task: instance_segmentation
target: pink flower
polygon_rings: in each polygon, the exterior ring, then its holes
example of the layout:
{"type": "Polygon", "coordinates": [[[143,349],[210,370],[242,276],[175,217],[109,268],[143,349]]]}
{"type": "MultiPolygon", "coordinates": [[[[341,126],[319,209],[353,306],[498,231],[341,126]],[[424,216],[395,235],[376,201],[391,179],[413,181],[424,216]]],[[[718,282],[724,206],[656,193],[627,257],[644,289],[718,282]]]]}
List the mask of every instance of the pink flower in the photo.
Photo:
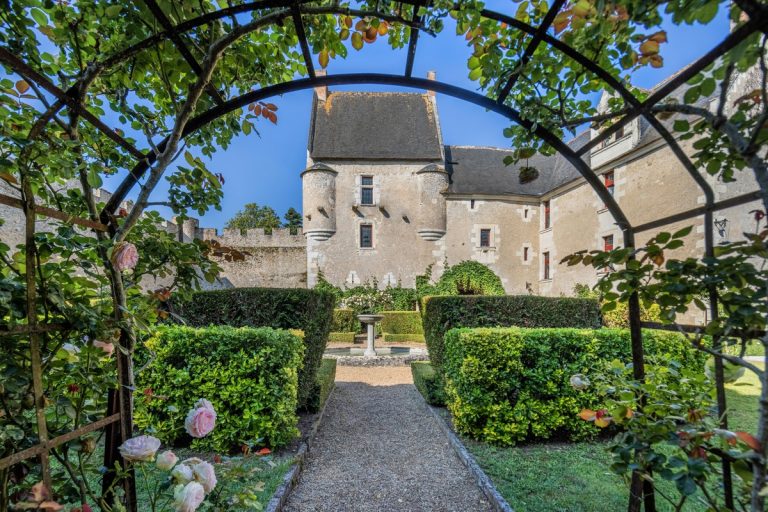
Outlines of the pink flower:
{"type": "Polygon", "coordinates": [[[94,340],[93,345],[94,347],[99,348],[104,352],[106,356],[110,356],[113,354],[115,347],[113,343],[105,342],[97,340],[94,340]]]}
{"type": "Polygon", "coordinates": [[[151,461],[154,457],[161,444],[160,440],[154,437],[146,435],[143,435],[126,440],[119,448],[120,453],[125,460],[134,462],[151,461]]]}
{"type": "Polygon", "coordinates": [[[178,458],[172,451],[168,450],[159,454],[156,462],[156,466],[160,469],[166,471],[171,470],[178,460],[178,458]]]}
{"type": "Polygon", "coordinates": [[[196,481],[202,485],[206,493],[210,493],[215,487],[217,483],[217,479],[215,473],[214,468],[209,462],[202,461],[192,466],[195,481],[196,481]]]}
{"type": "Polygon", "coordinates": [[[174,491],[174,498],[173,507],[176,512],[195,512],[205,498],[205,492],[203,486],[196,482],[190,482],[185,485],[177,485],[174,491]]]}
{"type": "Polygon", "coordinates": [[[194,479],[194,474],[191,468],[184,463],[176,465],[172,470],[171,475],[177,484],[184,484],[188,483],[194,479]]]}
{"type": "Polygon", "coordinates": [[[204,437],[211,432],[214,428],[217,415],[211,403],[207,400],[201,399],[195,405],[193,409],[189,411],[185,421],[185,427],[188,434],[193,437],[198,438],[204,437]]]}
{"type": "Polygon", "coordinates": [[[114,248],[112,254],[112,263],[117,270],[121,272],[125,270],[132,270],[137,264],[139,256],[135,245],[127,242],[119,242],[114,248]]]}

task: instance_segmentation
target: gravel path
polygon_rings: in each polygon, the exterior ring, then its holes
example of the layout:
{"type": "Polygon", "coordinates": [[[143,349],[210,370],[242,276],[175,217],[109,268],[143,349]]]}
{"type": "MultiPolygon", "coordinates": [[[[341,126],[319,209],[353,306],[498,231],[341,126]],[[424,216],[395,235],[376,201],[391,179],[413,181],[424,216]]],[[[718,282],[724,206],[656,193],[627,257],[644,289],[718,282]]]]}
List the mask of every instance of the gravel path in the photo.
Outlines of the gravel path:
{"type": "Polygon", "coordinates": [[[336,387],[328,403],[323,420],[297,487],[293,491],[284,510],[294,512],[327,511],[491,511],[489,503],[454,452],[413,385],[410,367],[341,367],[337,368],[336,387]]]}

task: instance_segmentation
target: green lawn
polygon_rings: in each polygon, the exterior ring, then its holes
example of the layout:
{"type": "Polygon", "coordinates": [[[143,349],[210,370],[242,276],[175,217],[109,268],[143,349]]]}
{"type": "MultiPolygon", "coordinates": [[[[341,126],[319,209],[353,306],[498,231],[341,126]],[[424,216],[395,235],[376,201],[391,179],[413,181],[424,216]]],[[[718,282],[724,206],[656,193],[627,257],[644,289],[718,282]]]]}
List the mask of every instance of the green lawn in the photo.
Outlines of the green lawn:
{"type": "MultiPolygon", "coordinates": [[[[540,444],[510,448],[501,448],[465,439],[467,447],[504,497],[514,509],[529,512],[581,512],[597,510],[626,510],[628,495],[627,485],[606,467],[605,443],[540,444]]],[[[756,428],[757,397],[759,390],[756,377],[749,371],[737,383],[727,386],[727,397],[730,414],[730,429],[754,432],[756,428]]],[[[703,505],[690,501],[683,510],[692,512],[704,509],[703,505]]],[[[660,491],[674,495],[674,488],[667,482],[660,482],[660,491]]],[[[658,499],[659,510],[673,510],[663,500],[658,499]]]]}

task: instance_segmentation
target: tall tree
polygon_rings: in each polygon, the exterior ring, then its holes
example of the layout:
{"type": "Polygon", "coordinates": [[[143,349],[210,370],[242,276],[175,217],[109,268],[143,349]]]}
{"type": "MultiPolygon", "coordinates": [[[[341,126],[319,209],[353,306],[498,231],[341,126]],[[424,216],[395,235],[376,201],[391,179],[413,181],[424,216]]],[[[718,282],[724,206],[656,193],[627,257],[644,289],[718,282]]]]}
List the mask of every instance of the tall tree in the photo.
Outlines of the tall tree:
{"type": "Polygon", "coordinates": [[[260,206],[256,203],[248,203],[226,223],[225,228],[230,229],[239,229],[244,230],[258,228],[263,228],[267,232],[271,232],[271,229],[281,228],[281,221],[275,210],[268,206],[260,206]]]}
{"type": "Polygon", "coordinates": [[[287,210],[284,216],[285,222],[284,226],[290,229],[291,233],[296,233],[303,227],[302,215],[292,207],[287,210]]]}

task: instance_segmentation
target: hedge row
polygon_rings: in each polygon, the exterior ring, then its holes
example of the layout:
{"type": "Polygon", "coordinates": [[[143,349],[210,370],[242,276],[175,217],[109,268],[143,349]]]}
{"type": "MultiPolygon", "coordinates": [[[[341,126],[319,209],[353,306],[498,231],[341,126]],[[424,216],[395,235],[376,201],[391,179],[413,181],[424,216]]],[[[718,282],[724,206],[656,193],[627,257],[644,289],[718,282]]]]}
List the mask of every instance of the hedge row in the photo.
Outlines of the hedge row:
{"type": "Polygon", "coordinates": [[[424,343],[425,341],[423,334],[397,334],[383,333],[383,342],[413,342],[424,343]]]}
{"type": "Polygon", "coordinates": [[[180,326],[161,326],[145,344],[155,357],[153,363],[137,375],[137,389],[150,389],[151,393],[139,394],[136,399],[135,422],[140,429],[151,428],[155,436],[167,443],[175,445],[191,444],[192,448],[227,452],[245,443],[264,444],[274,447],[286,444],[297,436],[298,373],[302,363],[304,347],[300,338],[287,331],[268,328],[236,328],[225,326],[214,326],[198,329],[180,326]],[[186,414],[201,397],[210,400],[217,413],[216,427],[208,437],[193,440],[184,430],[186,414]]]}
{"type": "Polygon", "coordinates": [[[399,334],[424,334],[420,312],[414,311],[381,311],[383,318],[380,324],[382,333],[399,334]]]}
{"type": "Polygon", "coordinates": [[[328,336],[328,342],[347,343],[354,343],[356,332],[330,332],[328,336]]]}
{"type": "Polygon", "coordinates": [[[441,376],[435,372],[433,367],[427,361],[416,361],[411,363],[412,374],[415,386],[430,405],[441,406],[445,406],[446,399],[444,389],[444,382],[441,376]]]}
{"type": "Polygon", "coordinates": [[[423,327],[431,362],[438,372],[442,371],[444,352],[443,338],[446,332],[453,328],[462,327],[554,327],[597,328],[601,326],[599,303],[593,299],[569,298],[522,295],[520,296],[443,296],[429,297],[424,300],[423,317],[423,327]]]}
{"type": "MultiPolygon", "coordinates": [[[[579,418],[578,413],[584,408],[596,408],[600,402],[598,396],[589,388],[578,392],[569,383],[570,376],[579,373],[588,375],[603,370],[605,363],[617,359],[627,362],[631,361],[630,332],[624,329],[558,329],[481,328],[477,329],[452,329],[445,336],[445,389],[448,406],[452,414],[457,430],[474,438],[501,445],[512,445],[523,440],[556,438],[583,439],[594,435],[598,429],[592,424],[579,418]]],[[[675,361],[695,371],[703,371],[705,359],[703,352],[693,350],[683,336],[677,333],[648,330],[643,332],[645,349],[648,356],[662,356],[665,361],[675,361]]]]}
{"type": "Polygon", "coordinates": [[[337,363],[336,359],[330,358],[323,358],[318,373],[318,384],[320,387],[319,407],[322,408],[334,387],[337,363]]]}
{"type": "Polygon", "coordinates": [[[356,332],[360,330],[360,322],[356,317],[353,310],[345,308],[338,308],[333,310],[333,320],[330,328],[332,332],[349,332],[351,331],[356,332]]]}
{"type": "Polygon", "coordinates": [[[304,362],[299,374],[299,409],[316,410],[319,404],[319,387],[316,381],[317,372],[325,349],[333,313],[334,299],[332,295],[326,292],[307,289],[236,288],[234,289],[199,292],[194,294],[189,301],[174,304],[173,309],[188,325],[195,326],[221,325],[257,327],[261,326],[284,329],[300,329],[304,331],[304,362]]]}

